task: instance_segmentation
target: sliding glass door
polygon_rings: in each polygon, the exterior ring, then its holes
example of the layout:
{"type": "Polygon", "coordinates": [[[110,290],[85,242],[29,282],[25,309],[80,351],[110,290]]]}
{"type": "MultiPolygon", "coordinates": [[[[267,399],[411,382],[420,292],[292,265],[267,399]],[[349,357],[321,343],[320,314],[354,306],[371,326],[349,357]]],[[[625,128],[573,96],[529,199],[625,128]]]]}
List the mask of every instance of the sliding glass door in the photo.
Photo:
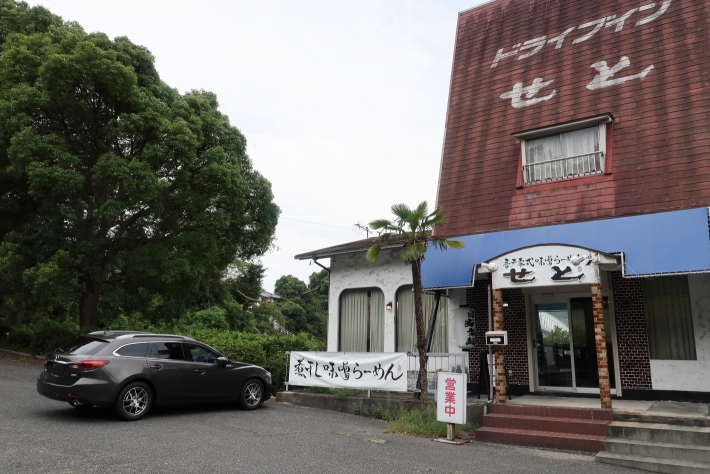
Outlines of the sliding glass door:
{"type": "MultiPolygon", "coordinates": [[[[537,372],[537,387],[542,390],[596,393],[599,389],[599,381],[592,304],[591,297],[556,299],[553,302],[533,302],[532,306],[535,326],[534,349],[537,372]]],[[[615,389],[614,356],[609,311],[605,309],[604,314],[607,343],[607,354],[611,387],[615,389]]]]}

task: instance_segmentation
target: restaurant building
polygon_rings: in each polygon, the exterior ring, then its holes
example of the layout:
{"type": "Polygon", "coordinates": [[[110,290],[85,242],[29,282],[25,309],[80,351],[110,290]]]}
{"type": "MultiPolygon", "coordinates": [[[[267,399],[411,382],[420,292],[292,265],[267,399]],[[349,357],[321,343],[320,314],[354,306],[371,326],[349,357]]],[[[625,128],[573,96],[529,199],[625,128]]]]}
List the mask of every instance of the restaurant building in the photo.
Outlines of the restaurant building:
{"type": "MultiPolygon", "coordinates": [[[[610,408],[610,398],[710,401],[710,63],[708,53],[710,3],[703,1],[602,0],[591,2],[549,0],[499,0],[459,13],[437,197],[446,215],[445,227],[435,233],[465,242],[464,250],[428,251],[422,269],[424,288],[441,295],[438,350],[469,351],[470,383],[475,386],[488,327],[489,293],[495,329],[508,332],[508,346],[496,350],[497,401],[503,402],[507,390],[515,394],[536,393],[599,394],[603,408],[610,408]]],[[[360,335],[357,350],[398,351],[406,345],[408,297],[405,287],[412,284],[408,266],[397,261],[395,248],[383,262],[371,264],[363,258],[370,241],[360,241],[296,256],[302,259],[331,258],[331,300],[328,350],[348,350],[353,331],[367,332],[364,348],[360,335]],[[368,317],[354,324],[349,299],[357,292],[368,317]]]]}

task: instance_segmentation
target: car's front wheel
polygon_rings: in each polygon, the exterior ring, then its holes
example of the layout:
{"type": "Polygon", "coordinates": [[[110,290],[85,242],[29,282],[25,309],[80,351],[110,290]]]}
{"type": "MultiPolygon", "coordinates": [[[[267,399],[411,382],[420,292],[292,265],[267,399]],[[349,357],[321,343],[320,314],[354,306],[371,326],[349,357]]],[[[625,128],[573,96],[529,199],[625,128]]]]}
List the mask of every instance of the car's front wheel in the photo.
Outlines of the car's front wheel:
{"type": "Polygon", "coordinates": [[[125,386],[120,392],[117,398],[114,410],[117,417],[123,420],[132,421],[140,419],[147,414],[152,404],[152,391],[144,382],[132,382],[125,386]]]}
{"type": "Polygon", "coordinates": [[[256,409],[262,402],[264,398],[264,388],[262,383],[257,379],[251,379],[243,386],[240,398],[240,405],[243,409],[250,410],[256,409]]]}

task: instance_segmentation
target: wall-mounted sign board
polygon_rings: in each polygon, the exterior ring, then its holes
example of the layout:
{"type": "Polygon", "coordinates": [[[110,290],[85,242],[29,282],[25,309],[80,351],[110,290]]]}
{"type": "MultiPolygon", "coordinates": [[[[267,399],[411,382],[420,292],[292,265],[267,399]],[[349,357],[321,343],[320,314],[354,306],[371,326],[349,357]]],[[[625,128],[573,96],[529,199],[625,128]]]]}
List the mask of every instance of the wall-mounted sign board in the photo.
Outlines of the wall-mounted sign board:
{"type": "Polygon", "coordinates": [[[486,345],[491,346],[508,346],[508,338],[507,331],[489,331],[485,333],[486,345]]]}
{"type": "Polygon", "coordinates": [[[558,244],[552,245],[540,245],[518,249],[485,262],[479,267],[479,273],[489,272],[493,275],[492,284],[494,289],[533,287],[563,286],[600,283],[599,264],[613,264],[617,262],[616,257],[597,251],[585,248],[558,244]]]}

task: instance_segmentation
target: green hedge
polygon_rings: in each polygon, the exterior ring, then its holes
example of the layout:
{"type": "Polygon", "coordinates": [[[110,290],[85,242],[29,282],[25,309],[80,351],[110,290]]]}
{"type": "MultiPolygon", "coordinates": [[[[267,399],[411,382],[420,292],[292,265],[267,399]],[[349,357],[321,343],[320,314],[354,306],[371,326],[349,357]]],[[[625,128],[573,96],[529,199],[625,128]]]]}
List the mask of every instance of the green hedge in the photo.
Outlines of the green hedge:
{"type": "Polygon", "coordinates": [[[77,325],[69,323],[60,323],[47,320],[43,320],[32,326],[19,326],[5,327],[0,321],[0,330],[2,330],[2,334],[0,334],[0,342],[4,347],[23,352],[42,355],[54,350],[59,347],[69,343],[78,335],[81,333],[77,325]]]}
{"type": "Polygon", "coordinates": [[[272,374],[274,392],[284,390],[288,360],[285,351],[309,351],[324,350],[322,343],[303,333],[295,337],[280,335],[272,335],[266,336],[250,333],[243,333],[232,331],[222,331],[214,329],[186,329],[184,334],[213,347],[230,359],[262,366],[272,374]]]}
{"type": "MultiPolygon", "coordinates": [[[[262,366],[272,374],[273,388],[274,392],[284,390],[288,360],[285,351],[309,351],[324,350],[323,344],[303,332],[296,337],[281,335],[261,335],[206,327],[205,323],[200,325],[154,328],[146,328],[147,330],[159,333],[170,333],[188,336],[212,346],[230,359],[262,366]]],[[[34,354],[44,354],[70,342],[81,332],[75,325],[66,323],[62,324],[46,321],[39,325],[32,327],[14,327],[9,329],[9,334],[2,345],[15,350],[28,351],[34,354]]],[[[5,334],[1,334],[1,342],[5,334]]]]}

